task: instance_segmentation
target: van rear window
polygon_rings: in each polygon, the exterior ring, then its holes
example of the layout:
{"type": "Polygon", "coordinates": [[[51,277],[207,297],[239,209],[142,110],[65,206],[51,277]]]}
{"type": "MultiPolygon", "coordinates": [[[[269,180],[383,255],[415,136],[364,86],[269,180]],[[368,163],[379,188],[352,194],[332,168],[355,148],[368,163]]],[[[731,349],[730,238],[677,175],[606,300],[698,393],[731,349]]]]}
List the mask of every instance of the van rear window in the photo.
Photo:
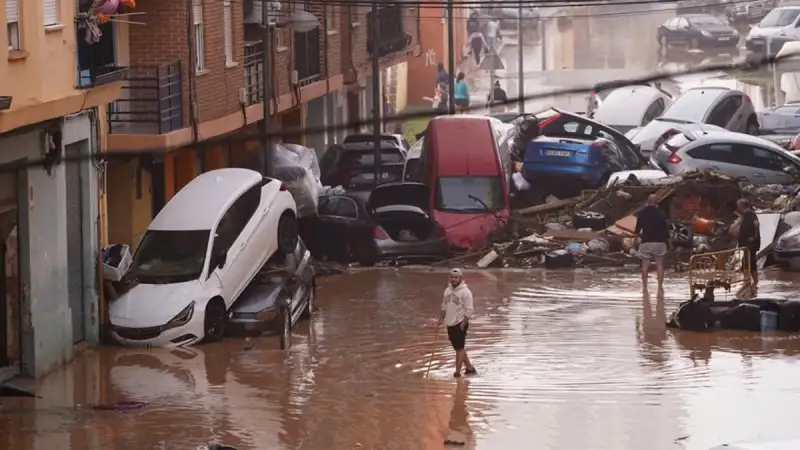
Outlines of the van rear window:
{"type": "MultiPolygon", "coordinates": [[[[352,168],[368,166],[374,166],[375,157],[374,159],[375,153],[373,150],[359,150],[357,151],[348,151],[343,154],[341,165],[344,168],[352,168]]],[[[394,163],[403,163],[404,159],[403,155],[398,149],[381,149],[381,162],[385,164],[394,163]]]]}
{"type": "Polygon", "coordinates": [[[499,211],[505,209],[505,199],[501,177],[494,177],[440,177],[436,186],[435,209],[444,211],[478,213],[499,211]]]}

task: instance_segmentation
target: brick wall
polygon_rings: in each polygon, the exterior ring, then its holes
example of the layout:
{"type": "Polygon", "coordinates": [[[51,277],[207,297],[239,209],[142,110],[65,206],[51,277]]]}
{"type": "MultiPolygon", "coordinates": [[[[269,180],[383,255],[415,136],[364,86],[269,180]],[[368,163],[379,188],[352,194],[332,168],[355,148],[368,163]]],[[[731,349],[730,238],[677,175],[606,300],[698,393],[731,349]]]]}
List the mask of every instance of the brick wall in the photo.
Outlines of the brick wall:
{"type": "MultiPolygon", "coordinates": [[[[239,64],[227,69],[224,53],[223,22],[223,1],[203,0],[203,15],[206,70],[196,76],[196,98],[198,110],[198,121],[202,122],[221,117],[239,110],[238,91],[244,84],[242,6],[241,1],[232,0],[234,62],[239,64]]],[[[188,52],[193,48],[193,33],[187,35],[187,20],[186,1],[144,0],[138,0],[136,12],[145,12],[141,19],[147,25],[130,25],[130,63],[132,67],[155,66],[174,62],[180,60],[183,68],[183,93],[185,125],[189,125],[189,71],[193,70],[188,52]]]]}

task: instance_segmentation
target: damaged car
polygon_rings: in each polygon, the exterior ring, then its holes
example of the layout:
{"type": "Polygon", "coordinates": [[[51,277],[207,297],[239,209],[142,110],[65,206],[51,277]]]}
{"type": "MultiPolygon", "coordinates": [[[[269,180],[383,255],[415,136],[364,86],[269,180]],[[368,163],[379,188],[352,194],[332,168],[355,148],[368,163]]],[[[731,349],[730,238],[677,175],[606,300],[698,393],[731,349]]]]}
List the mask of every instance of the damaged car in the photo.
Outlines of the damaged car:
{"type": "Polygon", "coordinates": [[[440,260],[448,254],[448,247],[443,228],[429,215],[430,205],[430,188],[423,183],[405,182],[401,183],[388,183],[373,190],[368,196],[350,194],[332,195],[321,198],[317,217],[304,234],[314,255],[342,262],[356,261],[363,266],[371,266],[380,261],[404,259],[425,260],[440,260]]]}
{"type": "Polygon", "coordinates": [[[262,268],[258,275],[245,290],[231,309],[228,333],[236,336],[259,335],[269,333],[281,333],[285,343],[291,343],[291,328],[302,318],[310,316],[313,312],[316,292],[315,272],[312,262],[312,257],[302,240],[298,240],[296,250],[282,258],[276,258],[262,268]]]}

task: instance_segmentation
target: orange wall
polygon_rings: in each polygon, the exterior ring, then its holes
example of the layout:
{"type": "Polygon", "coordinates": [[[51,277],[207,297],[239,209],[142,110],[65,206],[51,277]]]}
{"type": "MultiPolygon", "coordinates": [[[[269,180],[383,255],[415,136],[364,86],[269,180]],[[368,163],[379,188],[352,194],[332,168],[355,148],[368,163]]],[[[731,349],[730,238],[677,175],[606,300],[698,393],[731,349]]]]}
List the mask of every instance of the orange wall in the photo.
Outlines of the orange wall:
{"type": "MultiPolygon", "coordinates": [[[[445,7],[423,7],[421,11],[420,28],[420,40],[421,54],[416,57],[408,57],[408,80],[415,80],[408,85],[408,106],[430,105],[422,97],[433,97],[435,84],[437,63],[443,63],[448,70],[448,54],[447,23],[443,20],[445,13],[445,7]]],[[[457,6],[454,10],[454,44],[456,68],[460,65],[467,38],[466,31],[466,21],[467,9],[457,6]]]]}

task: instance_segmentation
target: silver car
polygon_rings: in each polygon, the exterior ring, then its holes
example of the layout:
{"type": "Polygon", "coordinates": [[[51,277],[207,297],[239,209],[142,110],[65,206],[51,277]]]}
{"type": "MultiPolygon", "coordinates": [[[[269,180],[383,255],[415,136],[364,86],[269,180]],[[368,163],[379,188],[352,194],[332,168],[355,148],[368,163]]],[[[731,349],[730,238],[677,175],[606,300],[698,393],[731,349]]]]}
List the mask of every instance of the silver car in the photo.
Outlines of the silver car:
{"type": "Polygon", "coordinates": [[[672,100],[670,96],[663,91],[650,86],[630,86],[616,89],[606,96],[592,116],[594,120],[605,124],[621,133],[626,133],[632,129],[646,125],[654,119],[660,117],[672,100]]]}
{"type": "Polygon", "coordinates": [[[664,135],[674,129],[680,131],[688,131],[680,125],[701,124],[707,124],[736,132],[740,132],[755,135],[759,135],[759,125],[752,102],[748,96],[742,92],[724,87],[698,87],[687,90],[670,105],[661,117],[657,118],[640,130],[632,130],[626,135],[642,152],[643,156],[647,157],[663,140],[664,135]]]}
{"type": "Polygon", "coordinates": [[[800,103],[789,103],[782,105],[773,107],[763,111],[759,111],[758,113],[761,132],[765,134],[772,134],[789,133],[793,134],[800,133],[800,103]]]}
{"type": "Polygon", "coordinates": [[[791,154],[776,144],[750,135],[728,132],[685,132],[672,136],[654,152],[650,159],[650,167],[659,168],[672,175],[677,175],[683,172],[697,170],[710,170],[742,181],[749,184],[795,184],[800,171],[800,158],[791,154]]]}

